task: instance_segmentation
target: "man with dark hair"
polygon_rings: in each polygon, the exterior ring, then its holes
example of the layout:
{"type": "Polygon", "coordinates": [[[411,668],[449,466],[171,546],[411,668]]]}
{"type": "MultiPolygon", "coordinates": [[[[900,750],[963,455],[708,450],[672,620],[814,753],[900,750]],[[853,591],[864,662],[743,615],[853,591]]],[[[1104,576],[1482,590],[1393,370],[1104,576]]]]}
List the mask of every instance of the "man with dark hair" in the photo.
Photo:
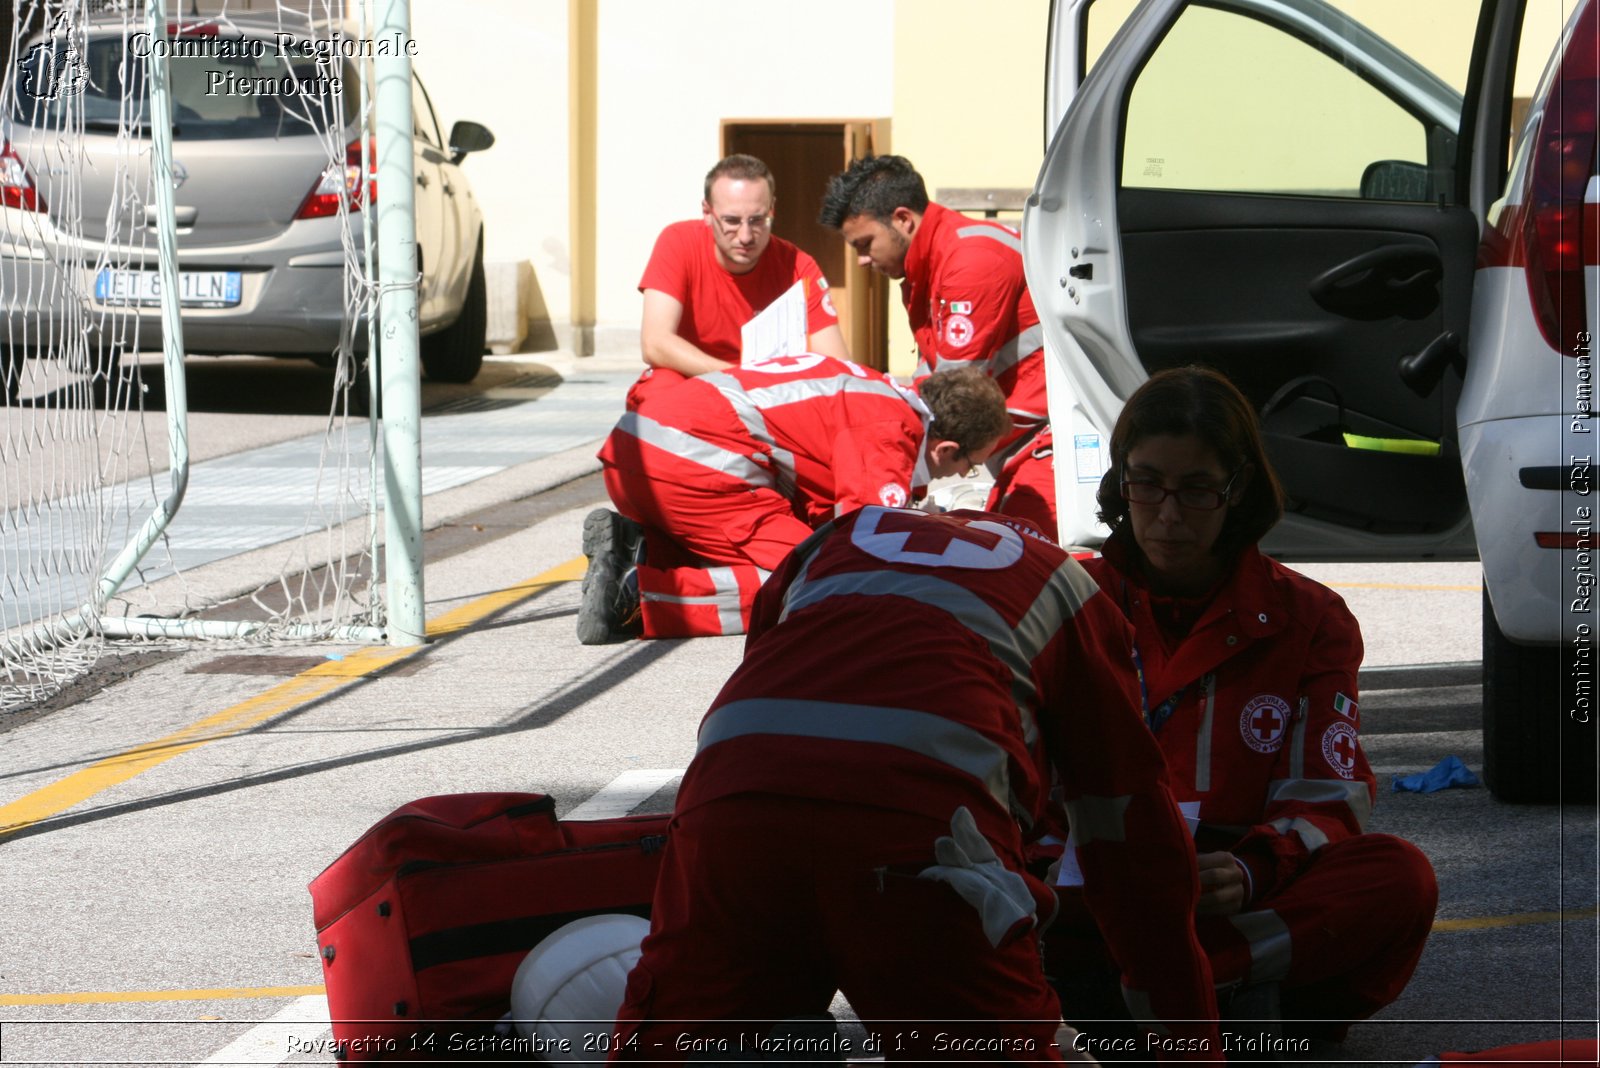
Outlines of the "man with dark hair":
{"type": "Polygon", "coordinates": [[[757,158],[737,153],[722,160],[706,175],[701,219],[670,224],[659,236],[638,287],[644,296],[641,329],[642,356],[648,367],[629,394],[628,408],[633,411],[647,392],[686,378],[738,364],[742,356],[741,327],[802,280],[806,289],[808,349],[843,359],[849,356],[828,291],[828,283],[812,257],[772,232],[776,182],[767,166],[757,158]]]}
{"type": "Polygon", "coordinates": [[[744,633],[754,593],[771,570],[817,526],[866,504],[902,507],[921,494],[932,478],[965,474],[986,458],[1009,427],[1003,396],[993,382],[974,369],[946,375],[918,397],[879,372],[819,354],[804,354],[695,377],[649,395],[637,410],[624,415],[600,451],[607,489],[618,510],[596,509],[584,523],[584,551],[590,558],[577,622],[580,642],[597,645],[635,633],[654,638],[744,633]]]}
{"type": "Polygon", "coordinates": [[[1028,517],[1053,535],[1056,531],[1053,447],[1049,432],[1041,328],[1025,280],[1018,233],[994,221],[970,219],[929,200],[923,178],[904,157],[888,155],[862,158],[829,182],[818,221],[839,231],[863,265],[902,281],[901,291],[920,356],[914,379],[919,390],[929,376],[957,366],[979,366],[1003,388],[1014,428],[989,464],[997,478],[989,509],[1028,517]]]}

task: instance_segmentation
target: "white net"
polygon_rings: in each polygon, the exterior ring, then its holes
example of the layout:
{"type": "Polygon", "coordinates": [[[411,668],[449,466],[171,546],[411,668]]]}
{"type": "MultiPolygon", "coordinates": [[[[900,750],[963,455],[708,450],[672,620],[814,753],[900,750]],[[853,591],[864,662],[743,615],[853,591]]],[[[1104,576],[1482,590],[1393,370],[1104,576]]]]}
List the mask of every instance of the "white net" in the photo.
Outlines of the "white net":
{"type": "Polygon", "coordinates": [[[365,12],[334,0],[169,0],[165,43],[149,34],[143,4],[113,0],[15,0],[0,39],[9,42],[0,94],[5,136],[0,158],[0,619],[0,712],[46,698],[93,666],[111,634],[277,641],[357,634],[382,625],[373,561],[376,440],[366,418],[364,362],[373,289],[366,276],[365,170],[371,157],[365,64],[342,57],[326,43],[362,34],[365,12]],[[201,355],[292,356],[303,380],[307,357],[319,365],[317,415],[246,414],[224,402],[191,414],[184,370],[201,355]],[[164,49],[170,67],[179,290],[186,364],[163,362],[149,80],[154,50],[164,49]],[[271,446],[239,450],[239,439],[253,434],[271,446]]]}

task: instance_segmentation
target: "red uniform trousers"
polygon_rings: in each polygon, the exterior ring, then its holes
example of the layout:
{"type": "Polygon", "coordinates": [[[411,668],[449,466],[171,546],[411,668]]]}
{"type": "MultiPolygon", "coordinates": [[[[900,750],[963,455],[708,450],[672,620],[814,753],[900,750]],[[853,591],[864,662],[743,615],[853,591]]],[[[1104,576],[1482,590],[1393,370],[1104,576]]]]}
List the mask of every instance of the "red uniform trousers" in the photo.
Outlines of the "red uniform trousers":
{"type": "MultiPolygon", "coordinates": [[[[1431,865],[1419,849],[1404,840],[1385,834],[1361,834],[1322,846],[1305,869],[1279,891],[1233,916],[1198,916],[1197,935],[1210,961],[1217,988],[1271,981],[1280,982],[1283,1019],[1326,1020],[1341,1024],[1369,1016],[1400,996],[1418,961],[1434,919],[1438,888],[1431,865]]],[[[1085,910],[1077,909],[1045,935],[1051,974],[1080,971],[1085,960],[1097,960],[1114,982],[1116,973],[1085,910]]]]}
{"type": "Polygon", "coordinates": [[[791,501],[772,489],[759,488],[733,493],[688,482],[653,479],[642,473],[606,465],[603,472],[607,490],[618,511],[644,528],[646,559],[638,568],[643,637],[654,639],[742,634],[747,630],[754,596],[767,575],[798,544],[814,531],[794,515],[791,501]],[[733,535],[747,530],[749,537],[733,535]]]}
{"type": "Polygon", "coordinates": [[[1053,437],[1050,425],[1046,423],[1036,434],[1023,440],[1018,448],[1005,459],[984,510],[1028,519],[1054,540],[1060,536],[1056,511],[1056,490],[1053,453],[1053,437]]]}
{"type": "MultiPolygon", "coordinates": [[[[933,859],[933,841],[950,830],[943,822],[913,813],[766,794],[737,794],[705,803],[675,818],[654,899],[652,927],[618,1015],[619,1060],[684,1060],[690,1041],[724,1039],[737,1051],[739,1036],[763,1036],[784,1018],[826,1012],[836,990],[842,991],[890,1061],[914,1057],[990,1061],[1060,1061],[1052,1043],[1059,1023],[1059,1002],[1044,978],[1036,939],[1026,934],[996,949],[989,945],[975,910],[946,885],[916,877],[933,859]]],[[[1018,871],[1020,859],[1002,857],[1018,871]]]]}

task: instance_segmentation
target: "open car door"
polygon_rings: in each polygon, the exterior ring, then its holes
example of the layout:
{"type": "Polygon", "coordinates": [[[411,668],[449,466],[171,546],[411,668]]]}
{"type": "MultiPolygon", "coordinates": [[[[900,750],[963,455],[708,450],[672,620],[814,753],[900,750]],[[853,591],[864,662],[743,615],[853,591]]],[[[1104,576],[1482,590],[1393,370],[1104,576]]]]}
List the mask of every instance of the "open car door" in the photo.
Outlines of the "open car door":
{"type": "MultiPolygon", "coordinates": [[[[1094,494],[1107,465],[1109,434],[1124,400],[1155,370],[1198,362],[1223,371],[1263,413],[1269,451],[1290,499],[1289,512],[1265,545],[1271,553],[1303,559],[1472,558],[1475,552],[1454,428],[1481,215],[1504,168],[1511,78],[1522,0],[1425,0],[1387,7],[1384,32],[1435,48],[1427,66],[1329,0],[1145,0],[1134,9],[1073,95],[1064,84],[1046,93],[1047,109],[1071,101],[1052,140],[1022,222],[1027,276],[1045,334],[1062,540],[1068,544],[1096,544],[1106,532],[1095,520],[1094,494]],[[1437,43],[1444,24],[1459,27],[1457,55],[1437,43]],[[1431,68],[1451,71],[1456,87],[1431,68]]],[[[1082,63],[1082,19],[1091,0],[1059,0],[1052,10],[1051,72],[1070,82],[1082,63]]]]}

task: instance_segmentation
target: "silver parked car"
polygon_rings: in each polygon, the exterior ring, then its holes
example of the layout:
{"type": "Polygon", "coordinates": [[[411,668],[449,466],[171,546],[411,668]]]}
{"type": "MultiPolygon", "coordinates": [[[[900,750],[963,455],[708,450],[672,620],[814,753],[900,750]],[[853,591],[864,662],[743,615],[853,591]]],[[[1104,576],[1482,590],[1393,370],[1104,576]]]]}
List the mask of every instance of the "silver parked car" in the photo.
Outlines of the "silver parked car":
{"type": "MultiPolygon", "coordinates": [[[[0,149],[0,300],[7,318],[1,369],[6,400],[16,397],[22,357],[49,351],[105,367],[127,348],[156,349],[161,343],[154,207],[149,192],[147,63],[153,49],[166,47],[171,69],[179,264],[185,352],[198,355],[251,354],[304,357],[329,366],[346,329],[357,351],[365,349],[365,330],[348,320],[342,227],[348,221],[360,235],[360,217],[340,214],[370,209],[377,182],[362,183],[356,71],[360,43],[331,27],[236,16],[170,25],[164,46],[136,20],[96,20],[81,28],[55,23],[18,51],[0,149]],[[81,226],[82,252],[61,239],[81,226]]],[[[487,319],[482,214],[460,165],[467,153],[489,148],[494,136],[480,124],[458,121],[445,138],[422,82],[413,80],[416,235],[421,280],[418,300],[424,371],[433,380],[469,382],[481,368],[487,319]]],[[[375,171],[378,145],[367,154],[375,171]]]]}

